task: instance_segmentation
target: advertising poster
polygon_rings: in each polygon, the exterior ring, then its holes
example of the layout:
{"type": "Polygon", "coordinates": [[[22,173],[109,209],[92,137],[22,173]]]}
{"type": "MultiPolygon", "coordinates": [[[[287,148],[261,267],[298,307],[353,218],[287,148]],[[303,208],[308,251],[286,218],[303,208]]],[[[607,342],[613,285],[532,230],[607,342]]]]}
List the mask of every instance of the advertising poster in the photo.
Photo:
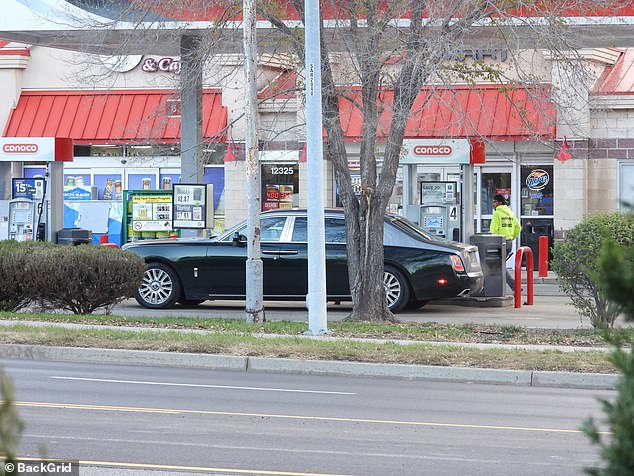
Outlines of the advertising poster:
{"type": "Polygon", "coordinates": [[[98,200],[122,200],[122,194],[123,190],[121,174],[111,173],[113,174],[94,174],[94,184],[97,188],[98,200]]]}
{"type": "Polygon", "coordinates": [[[187,228],[202,229],[206,228],[207,200],[206,194],[207,186],[199,184],[175,184],[173,187],[173,208],[174,212],[173,219],[173,225],[174,229],[181,228],[187,228]]]}
{"type": "Polygon", "coordinates": [[[137,233],[142,232],[165,232],[171,230],[172,218],[172,198],[171,194],[165,194],[139,195],[137,194],[132,196],[132,230],[137,233]]]}
{"type": "Polygon", "coordinates": [[[180,174],[160,174],[159,180],[160,186],[159,188],[163,190],[172,190],[172,184],[178,184],[180,181],[180,174]]]}
{"type": "Polygon", "coordinates": [[[129,173],[127,176],[127,190],[153,190],[157,189],[156,176],[154,173],[143,173],[139,174],[133,173],[129,173]]]}
{"type": "Polygon", "coordinates": [[[44,196],[45,180],[40,178],[37,179],[33,178],[14,178],[12,181],[12,198],[26,198],[37,201],[42,200],[43,196],[44,196]]]}

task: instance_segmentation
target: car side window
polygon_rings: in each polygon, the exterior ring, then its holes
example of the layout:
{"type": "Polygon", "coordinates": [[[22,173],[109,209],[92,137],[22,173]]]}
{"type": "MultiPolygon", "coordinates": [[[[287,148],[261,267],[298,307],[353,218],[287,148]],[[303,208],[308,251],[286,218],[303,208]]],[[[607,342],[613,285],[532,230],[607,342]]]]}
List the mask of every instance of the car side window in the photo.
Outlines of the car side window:
{"type": "Polygon", "coordinates": [[[281,237],[284,226],[286,222],[286,217],[273,217],[271,218],[266,218],[261,220],[260,229],[261,227],[261,241],[279,241],[281,237]]]}
{"type": "Polygon", "coordinates": [[[291,242],[307,242],[308,240],[307,221],[307,217],[296,217],[294,221],[294,225],[292,237],[291,242]]]}
{"type": "Polygon", "coordinates": [[[325,218],[325,243],[337,243],[346,244],[346,228],[344,219],[332,218],[325,218]]]}

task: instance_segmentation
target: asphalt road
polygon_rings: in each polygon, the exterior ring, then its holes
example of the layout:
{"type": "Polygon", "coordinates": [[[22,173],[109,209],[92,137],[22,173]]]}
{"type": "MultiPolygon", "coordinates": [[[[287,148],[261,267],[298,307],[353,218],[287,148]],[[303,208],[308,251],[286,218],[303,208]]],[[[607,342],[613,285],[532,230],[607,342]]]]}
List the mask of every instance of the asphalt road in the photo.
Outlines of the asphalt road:
{"type": "Polygon", "coordinates": [[[612,392],[315,376],[259,374],[239,372],[9,360],[1,362],[14,381],[19,411],[26,424],[19,451],[23,457],[45,454],[50,457],[94,462],[82,464],[82,476],[97,474],[138,475],[148,470],[165,471],[160,474],[391,475],[579,475],[584,466],[596,462],[597,452],[578,428],[589,415],[601,416],[596,396],[613,396],[612,392]]]}

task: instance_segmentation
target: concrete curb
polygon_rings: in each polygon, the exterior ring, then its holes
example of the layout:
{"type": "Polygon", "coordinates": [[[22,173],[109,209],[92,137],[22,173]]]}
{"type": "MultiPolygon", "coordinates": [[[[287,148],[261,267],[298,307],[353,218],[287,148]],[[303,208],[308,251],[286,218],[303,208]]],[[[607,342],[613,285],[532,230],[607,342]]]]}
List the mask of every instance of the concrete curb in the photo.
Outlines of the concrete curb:
{"type": "Polygon", "coordinates": [[[524,371],[472,368],[431,366],[395,364],[381,364],[341,361],[317,361],[250,357],[248,364],[248,371],[259,372],[273,372],[320,375],[355,376],[404,379],[409,380],[426,380],[460,382],[471,382],[527,386],[531,385],[531,371],[524,371]]]}
{"type": "Polygon", "coordinates": [[[532,386],[549,387],[579,388],[600,389],[615,389],[620,376],[617,374],[599,374],[579,373],[565,372],[543,371],[533,371],[532,386]]]}
{"type": "Polygon", "coordinates": [[[557,387],[593,389],[614,389],[619,379],[618,374],[602,374],[514,370],[392,364],[381,364],[341,361],[323,361],[199,354],[176,353],[130,350],[56,347],[15,344],[1,344],[0,349],[0,358],[128,365],[172,366],[179,367],[245,371],[252,372],[387,378],[411,380],[462,382],[524,386],[557,387]]]}
{"type": "Polygon", "coordinates": [[[15,344],[1,344],[0,349],[0,357],[5,358],[33,360],[46,360],[53,361],[110,364],[168,366],[192,368],[208,368],[213,369],[246,371],[248,358],[239,356],[229,356],[209,354],[177,353],[131,350],[42,346],[15,344]]]}

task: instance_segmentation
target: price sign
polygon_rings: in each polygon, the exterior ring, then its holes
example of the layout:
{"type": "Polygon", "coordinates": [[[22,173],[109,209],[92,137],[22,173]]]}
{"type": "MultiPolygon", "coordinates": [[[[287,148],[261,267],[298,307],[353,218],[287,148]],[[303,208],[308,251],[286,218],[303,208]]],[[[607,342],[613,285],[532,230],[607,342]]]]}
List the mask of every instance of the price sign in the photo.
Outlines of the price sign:
{"type": "Polygon", "coordinates": [[[173,206],[174,214],[173,229],[184,228],[202,229],[206,228],[207,190],[207,186],[203,184],[173,184],[173,206]]]}

